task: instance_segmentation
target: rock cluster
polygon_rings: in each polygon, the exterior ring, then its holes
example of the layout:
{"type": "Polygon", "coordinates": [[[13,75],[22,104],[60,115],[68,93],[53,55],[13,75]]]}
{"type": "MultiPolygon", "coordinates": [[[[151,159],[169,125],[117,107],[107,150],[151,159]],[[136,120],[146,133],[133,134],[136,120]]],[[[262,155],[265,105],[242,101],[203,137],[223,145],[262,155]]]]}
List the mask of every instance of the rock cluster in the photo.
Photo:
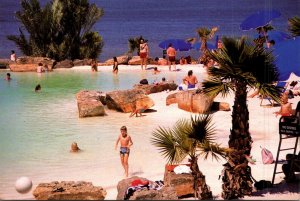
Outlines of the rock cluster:
{"type": "Polygon", "coordinates": [[[35,199],[40,200],[104,200],[107,193],[102,187],[99,187],[93,186],[91,182],[77,181],[79,182],[69,181],[61,181],[63,182],[53,181],[55,182],[47,183],[41,183],[37,186],[33,192],[35,199]]]}

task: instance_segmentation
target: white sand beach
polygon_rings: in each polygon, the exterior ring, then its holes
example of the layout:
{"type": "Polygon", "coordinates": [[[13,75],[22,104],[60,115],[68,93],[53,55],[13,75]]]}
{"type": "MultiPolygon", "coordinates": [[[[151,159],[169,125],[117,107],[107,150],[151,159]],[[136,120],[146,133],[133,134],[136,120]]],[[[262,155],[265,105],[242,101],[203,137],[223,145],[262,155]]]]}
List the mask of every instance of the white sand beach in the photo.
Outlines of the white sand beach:
{"type": "MultiPolygon", "coordinates": [[[[262,164],[261,150],[260,146],[266,148],[271,151],[275,160],[279,141],[279,136],[278,125],[280,116],[275,116],[274,112],[279,110],[280,106],[260,106],[260,98],[248,98],[248,103],[250,132],[253,140],[253,145],[251,154],[256,161],[255,165],[250,164],[253,176],[257,181],[262,180],[272,181],[274,167],[274,163],[266,165],[262,164]]],[[[147,113],[147,116],[139,118],[131,118],[132,121],[140,122],[141,118],[145,121],[150,118],[155,120],[152,125],[146,125],[157,129],[157,125],[162,125],[168,127],[172,127],[174,121],[183,118],[188,118],[193,114],[177,108],[177,104],[166,106],[166,98],[169,94],[174,92],[165,92],[152,94],[148,95],[155,101],[155,106],[150,109],[158,110],[155,112],[147,113]]],[[[251,199],[260,200],[264,199],[271,200],[299,200],[300,196],[300,187],[299,183],[287,184],[284,179],[284,173],[275,175],[275,184],[273,188],[266,189],[259,191],[255,191],[251,197],[247,196],[243,199],[251,199]]],[[[131,155],[130,159],[130,173],[129,177],[135,175],[140,176],[137,169],[133,169],[143,163],[147,164],[151,164],[151,167],[146,168],[142,176],[152,180],[163,180],[164,168],[165,163],[160,162],[166,160],[157,152],[157,157],[144,159],[142,155],[131,155]]],[[[206,177],[206,180],[212,191],[215,199],[222,199],[221,194],[222,190],[221,188],[222,182],[218,178],[222,170],[224,161],[213,161],[210,159],[206,160],[200,159],[198,163],[200,169],[206,177]]],[[[213,120],[217,133],[216,140],[223,146],[227,146],[228,142],[231,125],[231,111],[218,111],[213,114],[213,120]]],[[[177,68],[183,69],[179,72],[186,72],[192,68],[195,75],[206,74],[202,65],[177,65],[177,68]]],[[[232,93],[224,98],[219,95],[215,99],[215,101],[230,103],[230,108],[232,109],[234,94],[232,93]]],[[[108,193],[106,199],[115,199],[117,195],[116,183],[112,183],[111,188],[107,189],[108,193]]],[[[125,66],[121,65],[118,71],[127,70],[140,70],[140,66],[125,66]]],[[[293,147],[296,138],[283,141],[282,147],[293,147]]],[[[299,100],[300,96],[296,96],[292,99],[288,99],[292,104],[294,110],[299,100]]],[[[133,151],[135,153],[140,146],[140,143],[149,143],[147,142],[141,142],[136,139],[133,151]]],[[[158,66],[161,71],[173,74],[178,72],[169,72],[167,66],[158,66]]],[[[292,151],[282,151],[278,159],[285,159],[285,155],[292,151]]],[[[98,70],[111,70],[112,66],[101,66],[98,70]]],[[[279,164],[276,171],[281,171],[281,164],[279,164]]],[[[266,99],[262,104],[270,104],[266,99]]],[[[85,69],[88,67],[81,67],[80,69],[85,69]]]]}
{"type": "MultiPolygon", "coordinates": [[[[129,114],[106,110],[108,114],[107,118],[111,118],[113,123],[118,131],[120,125],[129,125],[129,134],[132,134],[134,143],[129,158],[129,177],[134,176],[138,176],[146,178],[153,181],[158,180],[163,180],[164,172],[166,161],[154,146],[150,144],[151,132],[159,126],[168,127],[172,127],[176,121],[182,118],[190,118],[191,113],[178,109],[177,104],[166,106],[166,96],[177,91],[166,91],[148,95],[154,100],[155,104],[152,108],[153,112],[145,113],[145,116],[136,118],[136,117],[129,118],[129,114]]],[[[262,180],[267,180],[271,182],[274,168],[274,164],[265,165],[262,163],[261,150],[260,146],[265,147],[273,153],[275,159],[279,141],[278,123],[280,117],[275,117],[274,112],[279,110],[279,106],[260,106],[260,98],[249,98],[248,101],[250,131],[253,141],[253,145],[251,154],[256,161],[255,165],[250,164],[253,176],[257,181],[262,180]]],[[[107,140],[108,148],[112,152],[106,153],[107,169],[104,174],[102,164],[98,162],[97,158],[93,161],[86,161],[89,171],[83,171],[81,165],[78,170],[74,167],[75,172],[69,171],[62,174],[63,170],[58,171],[54,170],[42,176],[31,176],[34,184],[31,192],[25,195],[12,195],[9,199],[34,199],[32,192],[39,183],[61,180],[73,180],[77,181],[79,178],[88,182],[92,182],[96,186],[101,186],[105,188],[107,192],[106,200],[115,200],[117,196],[117,185],[119,181],[123,179],[123,174],[117,151],[113,151],[114,141],[107,140]]],[[[284,179],[284,174],[277,174],[275,178],[275,187],[258,191],[254,191],[252,196],[243,198],[248,200],[252,199],[257,200],[299,200],[300,196],[300,188],[299,183],[287,184],[284,179]]],[[[200,169],[206,177],[206,181],[212,191],[214,198],[218,200],[223,199],[221,196],[222,189],[221,188],[222,182],[219,178],[225,161],[205,160],[200,158],[198,162],[200,169]]],[[[217,131],[216,142],[227,148],[231,124],[231,115],[232,111],[218,111],[213,114],[213,122],[217,131]]],[[[206,73],[202,65],[197,64],[195,65],[176,65],[182,70],[177,72],[170,72],[167,66],[159,66],[162,75],[171,78],[175,75],[179,76],[183,76],[187,74],[188,70],[192,70],[197,77],[205,77],[206,73]]],[[[226,97],[216,96],[215,101],[229,103],[232,109],[234,94],[232,93],[226,97]]],[[[126,70],[134,72],[141,70],[140,66],[133,66],[119,65],[119,73],[126,70]]],[[[84,161],[84,155],[88,155],[91,148],[81,142],[78,146],[83,146],[87,151],[79,154],[80,160],[84,161]]],[[[83,66],[70,69],[58,69],[54,71],[68,70],[85,71],[90,70],[91,66],[83,66]]],[[[100,121],[97,117],[88,119],[88,126],[94,126],[100,121]]],[[[283,141],[283,147],[291,147],[294,143],[294,139],[283,141]]],[[[292,99],[288,100],[293,103],[293,110],[300,100],[300,96],[296,96],[292,99]]],[[[113,66],[99,66],[97,71],[111,71],[113,66]]],[[[76,100],[73,100],[71,109],[73,109],[72,115],[77,115],[76,100]]],[[[61,157],[68,163],[68,158],[76,158],[67,153],[61,157]]],[[[281,152],[279,159],[284,159],[286,154],[291,152],[281,152]]],[[[82,124],[87,124],[85,119],[81,119],[82,124]]],[[[279,164],[277,170],[281,170],[281,164],[279,164]]],[[[269,104],[265,100],[263,104],[269,104]]],[[[152,64],[147,67],[153,67],[152,64]]],[[[49,170],[45,169],[45,173],[49,170]]]]}

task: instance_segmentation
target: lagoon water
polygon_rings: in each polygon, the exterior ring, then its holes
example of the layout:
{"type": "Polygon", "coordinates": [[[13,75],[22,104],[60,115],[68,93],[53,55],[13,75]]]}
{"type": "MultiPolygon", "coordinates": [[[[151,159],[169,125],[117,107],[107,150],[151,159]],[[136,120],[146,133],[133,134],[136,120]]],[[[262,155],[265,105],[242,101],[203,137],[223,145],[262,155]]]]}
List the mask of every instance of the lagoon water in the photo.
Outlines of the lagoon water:
{"type": "MultiPolygon", "coordinates": [[[[129,118],[129,114],[106,110],[108,115],[103,117],[79,118],[75,94],[81,90],[97,90],[106,92],[118,89],[129,89],[141,79],[146,78],[151,82],[159,80],[164,76],[168,79],[180,83],[183,73],[177,72],[167,76],[164,72],[158,75],[153,75],[151,71],[134,71],[121,70],[117,76],[113,76],[110,70],[93,73],[88,66],[86,70],[58,70],[54,72],[39,74],[34,72],[28,73],[12,73],[12,79],[9,83],[5,79],[0,79],[0,91],[1,95],[0,102],[1,107],[0,124],[0,171],[0,199],[14,199],[33,198],[31,193],[23,195],[18,194],[14,187],[15,180],[22,176],[27,176],[33,180],[34,188],[38,183],[59,180],[75,180],[94,181],[94,185],[99,185],[109,188],[112,182],[116,185],[118,181],[122,179],[123,172],[119,160],[119,155],[114,149],[114,144],[121,125],[126,125],[135,142],[134,149],[131,155],[135,159],[130,170],[134,170],[136,175],[142,176],[151,166],[143,157],[157,157],[157,149],[150,144],[149,139],[154,128],[160,125],[166,125],[177,120],[171,118],[163,122],[156,122],[150,113],[147,118],[129,118]],[[82,153],[76,154],[69,152],[72,141],[78,142],[79,148],[83,149],[82,153]],[[42,88],[41,92],[34,92],[34,88],[37,84],[41,84],[42,88]],[[143,155],[146,151],[147,155],[143,155]]],[[[6,71],[0,71],[0,78],[5,77],[6,71]]],[[[160,156],[157,161],[165,161],[160,156]]],[[[156,175],[160,180],[162,175],[156,175]]]]}
{"type": "MultiPolygon", "coordinates": [[[[300,16],[300,1],[296,0],[253,0],[249,1],[241,0],[228,0],[224,1],[216,0],[133,0],[89,0],[105,10],[104,16],[95,25],[94,30],[98,32],[103,36],[104,44],[103,52],[99,57],[100,62],[111,58],[128,52],[128,39],[131,37],[137,37],[141,35],[145,38],[149,40],[150,56],[154,58],[162,56],[162,50],[157,46],[161,41],[171,38],[180,38],[185,39],[193,37],[198,37],[195,30],[200,27],[207,27],[211,28],[215,26],[219,27],[219,31],[216,34],[220,36],[237,36],[246,35],[253,36],[256,32],[255,30],[247,31],[241,31],[239,27],[242,21],[254,12],[265,9],[277,9],[282,13],[281,17],[273,20],[272,24],[276,30],[287,32],[287,19],[296,15],[300,16]]],[[[18,30],[19,25],[13,14],[20,9],[19,0],[0,0],[0,58],[9,58],[10,50],[14,49],[17,51],[17,55],[21,55],[20,51],[16,48],[15,44],[7,40],[6,36],[10,34],[19,34],[18,30]]],[[[195,50],[189,50],[191,51],[179,53],[183,55],[190,55],[196,58],[199,56],[199,52],[195,50]]],[[[40,0],[41,4],[43,5],[50,0],[40,0]]],[[[213,39],[210,43],[214,43],[213,39]]]]}

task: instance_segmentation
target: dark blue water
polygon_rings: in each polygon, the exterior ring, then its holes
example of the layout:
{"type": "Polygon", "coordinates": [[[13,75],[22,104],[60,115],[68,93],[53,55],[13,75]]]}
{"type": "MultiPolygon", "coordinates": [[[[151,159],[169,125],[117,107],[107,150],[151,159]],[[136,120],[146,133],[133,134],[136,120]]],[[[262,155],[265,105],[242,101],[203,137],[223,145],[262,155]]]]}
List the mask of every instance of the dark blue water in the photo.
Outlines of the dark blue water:
{"type": "MultiPolygon", "coordinates": [[[[145,38],[149,40],[150,52],[151,57],[162,56],[162,50],[158,46],[159,42],[169,38],[179,38],[186,39],[192,37],[197,37],[196,29],[200,27],[206,27],[210,28],[215,26],[219,27],[218,35],[223,36],[239,36],[244,34],[253,35],[256,31],[241,31],[239,28],[240,23],[248,16],[254,12],[264,9],[277,9],[282,13],[281,17],[273,20],[272,23],[276,30],[287,32],[287,19],[296,15],[300,16],[300,0],[252,0],[250,1],[242,0],[153,0],[89,0],[105,10],[104,16],[100,20],[93,28],[103,36],[105,44],[102,54],[98,58],[103,61],[114,56],[123,54],[128,51],[128,38],[142,35],[145,38]]],[[[0,58],[9,57],[10,50],[15,49],[19,57],[21,53],[14,44],[6,39],[6,35],[11,34],[18,34],[18,27],[20,26],[14,16],[15,11],[20,9],[20,0],[0,0],[0,58]]],[[[195,50],[181,53],[184,55],[198,56],[200,54],[195,50]]],[[[42,6],[49,0],[41,0],[42,6]]]]}

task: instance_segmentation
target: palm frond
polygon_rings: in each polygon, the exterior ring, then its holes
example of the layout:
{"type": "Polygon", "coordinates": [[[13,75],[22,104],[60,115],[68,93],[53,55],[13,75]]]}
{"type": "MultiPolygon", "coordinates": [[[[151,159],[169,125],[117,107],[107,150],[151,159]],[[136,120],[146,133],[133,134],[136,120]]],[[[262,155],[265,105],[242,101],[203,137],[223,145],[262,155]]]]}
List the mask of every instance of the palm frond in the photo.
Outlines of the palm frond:
{"type": "Polygon", "coordinates": [[[231,80],[224,80],[224,81],[218,78],[219,77],[213,77],[213,76],[208,79],[210,80],[204,80],[202,84],[203,92],[209,96],[215,97],[216,96],[219,94],[221,94],[223,98],[224,97],[230,94],[231,90],[235,89],[232,87],[234,87],[230,81],[231,80]]]}
{"type": "Polygon", "coordinates": [[[294,17],[289,19],[288,20],[288,29],[293,36],[295,37],[300,36],[300,18],[297,16],[294,17]]]}
{"type": "Polygon", "coordinates": [[[203,157],[204,157],[205,161],[210,155],[211,157],[211,158],[216,160],[219,161],[220,159],[220,157],[225,158],[226,158],[228,151],[228,149],[220,146],[220,144],[215,143],[211,143],[205,140],[206,141],[204,141],[198,145],[199,149],[199,155],[203,157]]]}
{"type": "Polygon", "coordinates": [[[161,127],[157,128],[152,134],[153,136],[151,139],[151,143],[155,146],[159,148],[160,153],[167,159],[168,163],[178,163],[182,161],[186,156],[187,155],[184,151],[183,153],[181,146],[180,148],[180,142],[177,141],[172,132],[170,129],[166,129],[161,127]]]}

